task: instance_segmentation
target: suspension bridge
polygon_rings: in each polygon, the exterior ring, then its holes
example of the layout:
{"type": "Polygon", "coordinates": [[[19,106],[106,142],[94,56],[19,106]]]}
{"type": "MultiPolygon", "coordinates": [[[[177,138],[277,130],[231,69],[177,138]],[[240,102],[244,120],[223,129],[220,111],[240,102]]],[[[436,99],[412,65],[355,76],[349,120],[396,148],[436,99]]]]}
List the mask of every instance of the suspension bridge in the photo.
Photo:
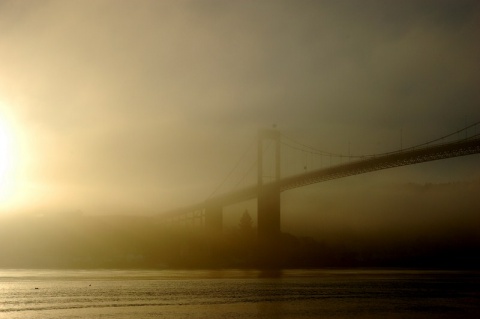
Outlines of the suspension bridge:
{"type": "Polygon", "coordinates": [[[480,121],[462,129],[415,146],[385,153],[358,156],[329,153],[303,144],[283,135],[277,129],[260,130],[258,134],[257,147],[257,159],[253,166],[257,167],[257,183],[250,186],[240,188],[217,195],[213,194],[203,202],[162,213],[161,217],[173,219],[199,219],[204,226],[212,233],[218,233],[222,231],[223,215],[223,208],[230,205],[257,198],[257,229],[259,242],[271,250],[280,235],[280,196],[281,192],[308,185],[365,173],[397,167],[475,154],[480,153],[480,121]],[[343,163],[307,170],[307,165],[304,172],[281,177],[281,147],[288,147],[323,157],[345,159],[349,159],[343,163]],[[266,142],[270,142],[269,148],[273,145],[273,151],[265,147],[266,142]],[[270,175],[265,174],[266,168],[271,169],[270,175]]]}

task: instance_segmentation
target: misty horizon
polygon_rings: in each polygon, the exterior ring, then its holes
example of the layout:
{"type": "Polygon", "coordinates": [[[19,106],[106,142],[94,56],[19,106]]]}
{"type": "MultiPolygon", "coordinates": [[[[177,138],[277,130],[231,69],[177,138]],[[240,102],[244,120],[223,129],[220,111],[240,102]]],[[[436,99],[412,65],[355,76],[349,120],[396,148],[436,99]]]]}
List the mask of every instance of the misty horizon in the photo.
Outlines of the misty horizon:
{"type": "MultiPolygon", "coordinates": [[[[475,1],[366,1],[361,3],[345,1],[198,1],[114,1],[71,2],[47,1],[3,1],[0,5],[0,59],[3,63],[0,79],[0,209],[2,222],[24,216],[86,217],[124,215],[153,218],[171,210],[208,201],[217,196],[257,184],[257,130],[276,128],[281,136],[280,176],[287,177],[356,161],[363,156],[401,150],[449,135],[440,144],[479,136],[479,41],[480,5],[475,1]]],[[[479,227],[477,191],[480,177],[477,154],[378,171],[288,190],[280,195],[280,231],[293,236],[307,236],[322,243],[349,237],[358,242],[391,236],[403,241],[427,234],[439,241],[479,227]]],[[[257,200],[248,200],[222,206],[225,232],[235,228],[242,213],[248,211],[257,228],[257,200]]],[[[273,148],[266,144],[262,149],[265,159],[262,179],[267,182],[275,178],[273,148]]]]}

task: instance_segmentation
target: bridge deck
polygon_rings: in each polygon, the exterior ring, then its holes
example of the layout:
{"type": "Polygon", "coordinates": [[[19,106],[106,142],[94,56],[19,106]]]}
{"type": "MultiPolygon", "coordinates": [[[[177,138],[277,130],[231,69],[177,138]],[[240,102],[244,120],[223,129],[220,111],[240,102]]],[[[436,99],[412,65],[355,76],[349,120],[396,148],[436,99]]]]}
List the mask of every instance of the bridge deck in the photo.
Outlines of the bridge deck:
{"type": "MultiPolygon", "coordinates": [[[[287,177],[280,180],[280,190],[283,191],[316,183],[390,168],[409,165],[437,160],[476,154],[480,153],[480,138],[478,137],[448,143],[394,152],[378,156],[373,156],[327,168],[315,170],[310,172],[287,177]]],[[[256,198],[258,193],[258,187],[255,185],[228,193],[222,194],[197,204],[163,213],[162,216],[175,216],[204,209],[210,206],[226,206],[243,201],[256,198]]]]}

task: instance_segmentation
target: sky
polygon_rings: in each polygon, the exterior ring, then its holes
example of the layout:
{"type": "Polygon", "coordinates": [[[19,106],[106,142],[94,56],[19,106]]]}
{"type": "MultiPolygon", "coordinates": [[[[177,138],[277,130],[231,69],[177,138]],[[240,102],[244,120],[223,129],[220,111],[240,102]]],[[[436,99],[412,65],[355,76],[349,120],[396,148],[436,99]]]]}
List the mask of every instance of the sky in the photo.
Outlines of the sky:
{"type": "MultiPolygon", "coordinates": [[[[305,143],[330,152],[360,154],[379,153],[421,143],[452,132],[480,120],[480,41],[480,2],[467,0],[265,1],[201,1],[91,0],[82,1],[0,0],[0,130],[6,137],[2,149],[5,157],[0,196],[0,212],[32,211],[47,212],[80,211],[90,214],[113,213],[153,213],[202,201],[209,197],[255,140],[258,129],[276,127],[283,133],[305,143]]],[[[350,184],[408,182],[442,182],[480,178],[478,155],[465,159],[458,159],[389,172],[332,184],[332,187],[348,188],[350,184]]],[[[244,162],[254,162],[253,152],[244,162]]]]}

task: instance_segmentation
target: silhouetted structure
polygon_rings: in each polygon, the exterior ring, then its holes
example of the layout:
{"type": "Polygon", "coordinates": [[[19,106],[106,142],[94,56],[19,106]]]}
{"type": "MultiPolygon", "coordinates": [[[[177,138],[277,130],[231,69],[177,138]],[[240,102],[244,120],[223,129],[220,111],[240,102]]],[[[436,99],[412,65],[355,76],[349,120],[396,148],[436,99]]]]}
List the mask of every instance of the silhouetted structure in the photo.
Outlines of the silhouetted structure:
{"type": "Polygon", "coordinates": [[[205,225],[212,234],[222,234],[222,210],[224,206],[252,199],[257,198],[257,206],[258,244],[260,256],[264,256],[261,262],[264,266],[274,265],[278,262],[280,237],[280,193],[283,191],[325,181],[391,168],[444,159],[480,153],[480,138],[478,134],[470,138],[461,139],[453,142],[399,150],[399,151],[364,157],[351,162],[331,167],[316,170],[284,178],[280,177],[280,133],[277,129],[259,131],[258,140],[258,167],[257,171],[258,177],[257,185],[234,191],[211,198],[205,202],[164,213],[163,216],[173,218],[191,213],[202,214],[205,220],[205,225]],[[273,181],[264,182],[264,140],[273,140],[275,147],[275,172],[273,181]]]}
{"type": "Polygon", "coordinates": [[[258,197],[257,204],[258,240],[259,252],[261,257],[260,263],[264,266],[273,266],[278,264],[280,236],[280,188],[279,184],[280,180],[280,132],[277,130],[260,130],[258,136],[258,148],[257,153],[258,157],[257,164],[257,177],[258,197]],[[264,183],[264,142],[267,140],[273,140],[275,148],[275,154],[274,158],[275,162],[275,173],[273,181],[269,183],[264,183]]]}

